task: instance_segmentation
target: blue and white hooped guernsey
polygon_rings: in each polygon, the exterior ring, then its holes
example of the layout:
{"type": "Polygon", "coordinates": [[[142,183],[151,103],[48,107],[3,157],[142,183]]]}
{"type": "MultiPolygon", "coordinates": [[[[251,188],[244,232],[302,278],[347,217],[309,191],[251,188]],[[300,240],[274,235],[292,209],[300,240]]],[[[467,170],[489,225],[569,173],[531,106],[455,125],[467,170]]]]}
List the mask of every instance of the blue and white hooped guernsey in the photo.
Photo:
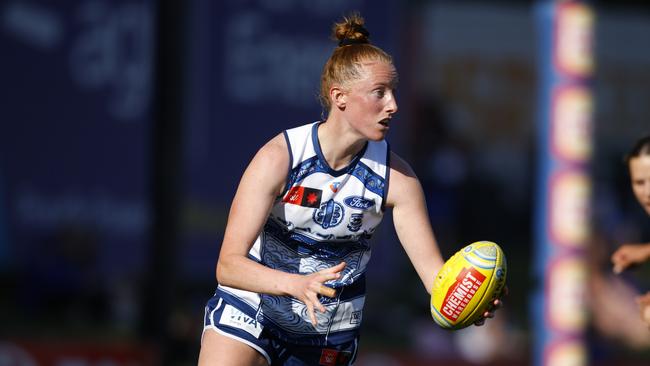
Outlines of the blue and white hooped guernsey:
{"type": "Polygon", "coordinates": [[[316,328],[311,324],[305,304],[291,297],[260,294],[219,285],[218,294],[236,303],[261,326],[279,338],[295,344],[321,346],[349,341],[358,335],[365,298],[365,270],[371,255],[371,248],[367,242],[382,218],[389,180],[389,148],[386,141],[370,141],[345,169],[333,170],[323,157],[317,133],[320,121],[284,131],[290,154],[290,167],[284,194],[276,199],[265,227],[249,252],[249,257],[269,267],[291,273],[307,274],[333,266],[344,260],[347,264],[339,280],[326,282],[326,285],[337,289],[337,298],[321,297],[321,302],[326,309],[325,313],[315,312],[318,322],[316,328]]]}

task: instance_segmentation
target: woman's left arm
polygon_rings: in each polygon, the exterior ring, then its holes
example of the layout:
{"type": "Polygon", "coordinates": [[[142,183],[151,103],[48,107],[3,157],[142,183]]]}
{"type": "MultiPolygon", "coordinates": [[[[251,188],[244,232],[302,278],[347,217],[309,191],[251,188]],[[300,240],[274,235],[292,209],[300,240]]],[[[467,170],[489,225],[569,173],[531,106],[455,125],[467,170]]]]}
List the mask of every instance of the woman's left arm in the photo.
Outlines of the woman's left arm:
{"type": "MultiPolygon", "coordinates": [[[[386,206],[393,208],[393,219],[398,237],[410,260],[429,294],[432,288],[435,277],[444,263],[429,220],[425,198],[421,185],[415,174],[409,165],[397,155],[391,152],[390,182],[386,206]]],[[[492,318],[495,310],[501,306],[501,299],[495,299],[490,309],[483,314],[483,319],[479,319],[475,324],[482,325],[485,318],[492,318]]],[[[507,295],[509,288],[505,287],[502,294],[507,295]]]]}
{"type": "MultiPolygon", "coordinates": [[[[444,262],[435,238],[427,210],[427,206],[420,182],[409,165],[396,154],[391,152],[390,184],[388,188],[388,196],[386,200],[386,206],[393,208],[393,222],[397,236],[429,294],[433,286],[433,282],[444,262]]],[[[494,311],[501,306],[501,298],[494,300],[490,309],[486,310],[482,318],[476,321],[475,325],[483,325],[485,318],[494,318],[494,311]]],[[[507,295],[509,287],[505,286],[502,295],[507,295]]]]}
{"type": "Polygon", "coordinates": [[[396,154],[391,152],[390,181],[386,205],[392,208],[394,225],[399,239],[404,249],[429,294],[431,291],[435,277],[444,263],[430,223],[424,194],[420,183],[410,166],[396,154]]]}

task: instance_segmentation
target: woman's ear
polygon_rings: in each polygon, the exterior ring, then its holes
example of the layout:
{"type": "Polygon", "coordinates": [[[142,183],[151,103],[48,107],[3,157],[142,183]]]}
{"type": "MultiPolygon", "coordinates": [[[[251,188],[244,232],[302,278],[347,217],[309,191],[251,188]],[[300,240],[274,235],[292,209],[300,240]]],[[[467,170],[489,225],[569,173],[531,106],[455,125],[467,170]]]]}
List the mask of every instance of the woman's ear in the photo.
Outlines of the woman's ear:
{"type": "Polygon", "coordinates": [[[337,107],[338,109],[343,110],[345,109],[347,100],[347,94],[339,87],[334,87],[330,88],[330,93],[329,91],[331,102],[332,100],[332,105],[337,107]]]}

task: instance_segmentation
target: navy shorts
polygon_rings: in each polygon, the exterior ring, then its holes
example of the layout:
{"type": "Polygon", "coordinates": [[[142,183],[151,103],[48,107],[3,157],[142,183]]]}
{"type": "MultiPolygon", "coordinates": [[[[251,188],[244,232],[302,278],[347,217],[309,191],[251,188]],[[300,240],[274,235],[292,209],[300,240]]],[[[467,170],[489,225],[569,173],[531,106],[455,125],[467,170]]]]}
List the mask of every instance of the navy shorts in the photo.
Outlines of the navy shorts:
{"type": "Polygon", "coordinates": [[[204,324],[204,330],[211,329],[221,334],[246,344],[253,348],[265,357],[269,365],[304,366],[311,366],[315,365],[332,366],[353,365],[357,357],[358,338],[339,344],[327,344],[323,346],[312,346],[298,345],[284,341],[273,334],[278,331],[265,328],[256,320],[256,316],[243,307],[216,295],[208,301],[205,309],[204,324]]]}

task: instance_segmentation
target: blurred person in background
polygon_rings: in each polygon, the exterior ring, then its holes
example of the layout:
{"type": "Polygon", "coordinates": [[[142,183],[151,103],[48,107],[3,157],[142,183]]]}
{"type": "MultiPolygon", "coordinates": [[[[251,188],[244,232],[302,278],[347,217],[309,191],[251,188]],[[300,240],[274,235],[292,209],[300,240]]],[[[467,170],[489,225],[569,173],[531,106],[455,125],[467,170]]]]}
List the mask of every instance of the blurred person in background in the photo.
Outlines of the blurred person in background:
{"type": "Polygon", "coordinates": [[[629,315],[636,313],[638,309],[635,299],[638,295],[637,286],[626,279],[612,273],[610,265],[610,245],[612,238],[609,231],[603,229],[603,226],[595,225],[591,234],[590,247],[588,255],[588,271],[590,323],[598,336],[603,338],[594,349],[594,356],[605,358],[610,357],[615,357],[616,345],[622,344],[630,350],[642,351],[650,348],[650,337],[648,337],[648,329],[644,322],[639,322],[638,317],[629,315]]]}
{"type": "MultiPolygon", "coordinates": [[[[632,190],[637,200],[641,205],[647,214],[650,216],[650,136],[646,136],[637,141],[631,150],[624,159],[629,171],[632,190]]],[[[650,242],[648,243],[625,244],[615,251],[611,257],[614,272],[619,273],[632,266],[640,264],[650,260],[650,242]]],[[[643,320],[650,326],[650,291],[636,298],[643,320]]]]}
{"type": "MultiPolygon", "coordinates": [[[[218,288],[206,307],[199,365],[316,365],[349,365],[356,360],[365,294],[365,274],[371,251],[368,241],[382,218],[386,207],[392,208],[394,224],[399,240],[428,293],[443,262],[428,216],[422,187],[410,166],[390,149],[385,138],[397,108],[395,90],[397,75],[391,56],[369,42],[369,34],[360,15],[354,14],[333,25],[333,36],[339,43],[325,65],[321,78],[320,100],[328,116],[325,120],[286,130],[260,149],[243,175],[232,204],[217,265],[218,288]]],[[[480,325],[494,313],[488,310],[476,324],[480,325]]],[[[497,308],[501,301],[495,300],[492,307],[497,308]]]]}

